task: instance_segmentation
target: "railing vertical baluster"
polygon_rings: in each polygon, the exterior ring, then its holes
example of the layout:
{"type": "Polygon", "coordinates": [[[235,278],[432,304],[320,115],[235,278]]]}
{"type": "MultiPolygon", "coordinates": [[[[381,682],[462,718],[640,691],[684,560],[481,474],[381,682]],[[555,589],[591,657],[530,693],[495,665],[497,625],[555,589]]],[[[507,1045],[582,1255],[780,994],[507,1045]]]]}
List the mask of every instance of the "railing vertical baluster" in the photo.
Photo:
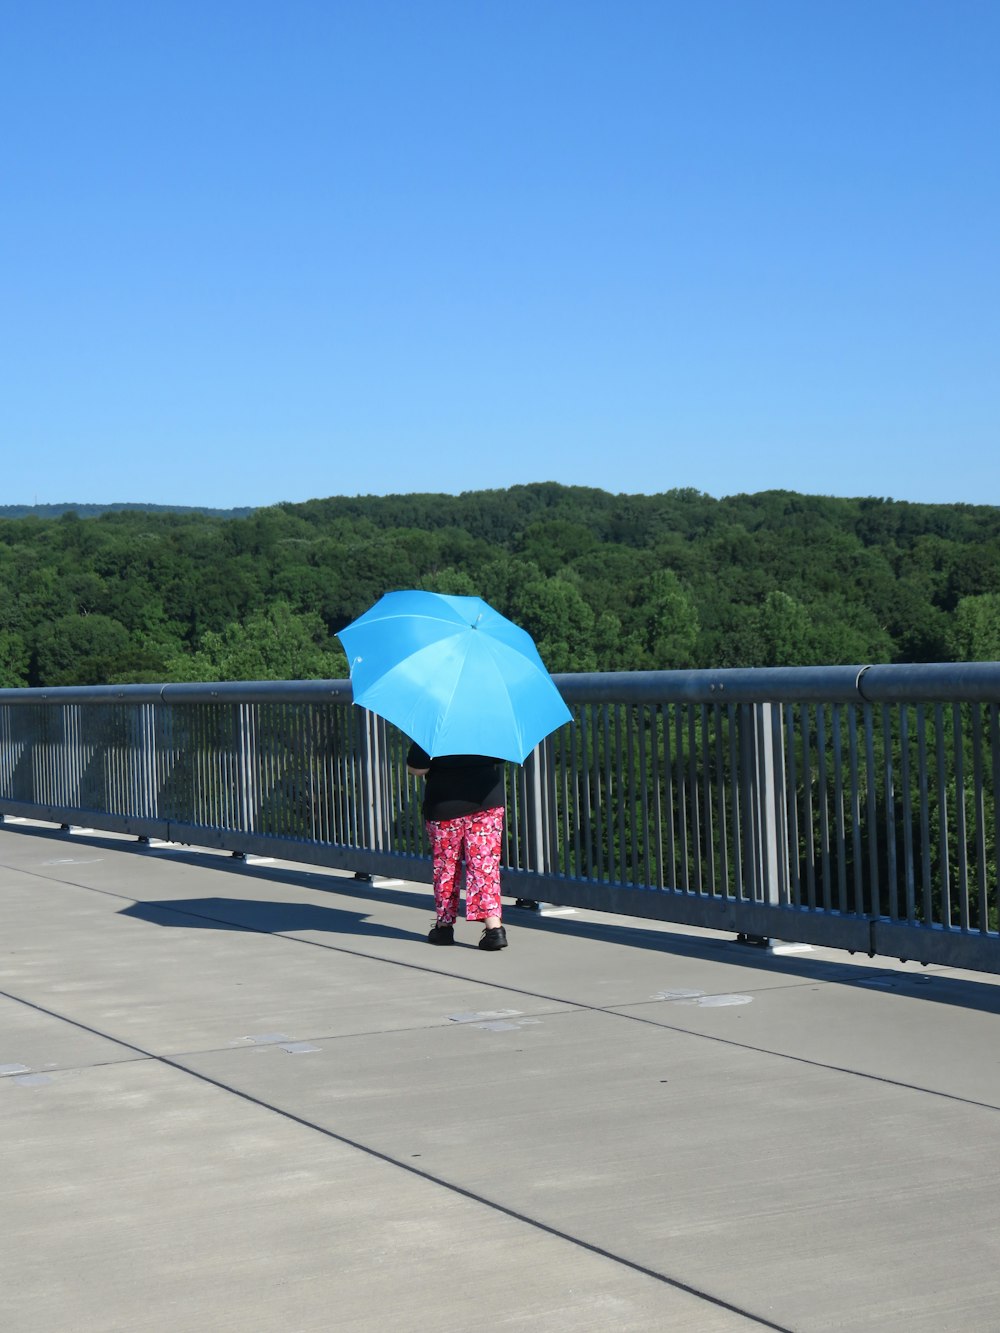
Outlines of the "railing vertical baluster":
{"type": "MultiPolygon", "coordinates": [[[[628,883],[639,884],[639,826],[640,797],[636,769],[635,726],[632,722],[642,710],[627,705],[621,711],[624,718],[625,740],[625,783],[623,797],[627,798],[626,818],[626,828],[628,840],[627,858],[623,847],[622,868],[622,881],[626,879],[625,869],[628,865],[628,883]]],[[[620,803],[626,808],[626,798],[620,803]]],[[[619,765],[621,756],[621,746],[619,746],[619,765]]]]}
{"type": "Polygon", "coordinates": [[[827,911],[832,901],[831,882],[831,851],[826,720],[825,706],[817,703],[816,712],[817,778],[818,786],[819,827],[818,831],[820,851],[821,883],[820,904],[827,911]]]}
{"type": "Polygon", "coordinates": [[[677,800],[677,818],[678,840],[680,844],[680,872],[679,883],[685,893],[692,891],[689,861],[689,806],[690,802],[684,758],[684,723],[687,716],[686,707],[678,702],[675,713],[674,738],[676,747],[675,766],[675,776],[677,800]]]}
{"type": "Polygon", "coordinates": [[[581,812],[581,825],[584,832],[585,862],[585,876],[588,881],[596,878],[596,865],[594,851],[596,819],[600,817],[594,807],[596,772],[596,728],[594,724],[595,705],[586,704],[581,707],[580,717],[581,751],[580,763],[583,792],[583,806],[581,812]]]}
{"type": "Polygon", "coordinates": [[[957,884],[959,899],[959,927],[966,932],[970,927],[968,869],[964,772],[963,724],[960,705],[954,704],[952,710],[952,728],[953,764],[955,775],[955,829],[957,872],[957,884]]]}
{"type": "Polygon", "coordinates": [[[802,746],[802,804],[803,810],[805,874],[807,903],[810,909],[815,909],[817,905],[816,874],[816,835],[813,790],[813,773],[811,735],[811,706],[803,703],[800,707],[802,746]]]}
{"type": "Polygon", "coordinates": [[[651,768],[650,779],[652,810],[652,832],[649,840],[652,846],[655,871],[651,879],[652,886],[661,890],[667,885],[666,870],[664,860],[664,821],[663,817],[664,795],[661,783],[661,758],[663,753],[665,722],[662,706],[654,704],[650,708],[651,743],[649,747],[651,768]]]}
{"type": "Polygon", "coordinates": [[[787,849],[788,863],[788,898],[798,907],[803,901],[803,887],[801,883],[801,864],[799,814],[799,768],[795,751],[795,704],[784,704],[781,708],[781,732],[784,738],[785,781],[783,785],[784,795],[784,816],[788,831],[787,849]]]}
{"type": "MultiPolygon", "coordinates": [[[[847,912],[847,843],[845,819],[843,765],[843,732],[844,720],[841,706],[835,702],[832,708],[833,757],[837,875],[837,891],[836,910],[842,913],[847,912]]],[[[830,907],[834,906],[831,896],[830,907]]]]}
{"type": "Polygon", "coordinates": [[[724,757],[725,731],[722,707],[717,703],[713,703],[712,708],[715,767],[716,821],[719,843],[718,848],[713,848],[711,892],[717,894],[721,891],[724,897],[728,894],[729,872],[728,827],[726,805],[726,786],[724,757]]]}
{"type": "Polygon", "coordinates": [[[742,822],[743,816],[742,781],[739,748],[739,717],[738,706],[727,702],[726,709],[729,743],[730,797],[730,816],[732,851],[732,882],[724,895],[738,901],[744,897],[743,878],[743,851],[742,822]]]}
{"type": "Polygon", "coordinates": [[[689,885],[692,892],[699,893],[703,891],[702,844],[701,825],[701,794],[699,777],[700,769],[698,761],[699,740],[697,732],[697,705],[689,704],[686,709],[687,719],[687,787],[689,806],[688,830],[690,842],[689,885]]]}
{"type": "Polygon", "coordinates": [[[600,731],[595,726],[595,784],[597,827],[597,840],[595,849],[597,877],[602,880],[613,877],[612,861],[609,855],[613,838],[611,792],[606,776],[609,763],[608,757],[610,746],[609,705],[603,704],[600,710],[600,731]]]}
{"type": "Polygon", "coordinates": [[[924,706],[920,704],[917,708],[918,753],[918,790],[919,794],[923,916],[924,924],[930,926],[935,924],[932,896],[932,860],[929,811],[929,774],[926,726],[927,722],[924,706]]]}
{"type": "Polygon", "coordinates": [[[934,709],[936,752],[936,793],[938,813],[938,863],[940,878],[941,910],[941,924],[949,927],[953,925],[951,891],[947,775],[945,749],[944,720],[943,705],[935,704],[934,709]]]}
{"type": "Polygon", "coordinates": [[[636,725],[636,749],[639,777],[638,807],[641,817],[633,831],[633,882],[647,885],[651,883],[652,858],[650,852],[650,790],[647,749],[647,729],[649,714],[646,704],[635,707],[636,725]],[[641,873],[638,865],[641,857],[641,873]]]}
{"type": "Polygon", "coordinates": [[[987,851],[982,749],[983,743],[983,732],[981,708],[979,704],[971,705],[971,716],[973,767],[972,803],[974,814],[974,822],[976,861],[975,871],[976,883],[977,922],[980,933],[984,933],[988,929],[987,888],[987,851]]]}
{"type": "MultiPolygon", "coordinates": [[[[995,869],[1000,868],[1000,706],[991,702],[988,706],[990,746],[992,761],[992,821],[991,825],[993,854],[993,862],[995,869]]],[[[985,913],[989,930],[998,930],[1000,911],[1000,875],[995,873],[993,880],[993,903],[987,903],[985,913]]]]}
{"type": "Polygon", "coordinates": [[[915,920],[916,895],[912,820],[911,751],[909,724],[909,708],[903,704],[899,710],[900,740],[900,754],[901,758],[900,775],[903,809],[902,815],[903,833],[905,913],[907,921],[911,922],[915,920]]]}
{"type": "Polygon", "coordinates": [[[865,746],[866,796],[866,821],[868,852],[870,911],[876,917],[881,914],[880,899],[880,881],[878,859],[877,782],[877,771],[874,749],[874,718],[871,704],[865,703],[863,713],[865,746]]]}
{"type": "Polygon", "coordinates": [[[898,917],[896,822],[895,770],[890,705],[882,705],[883,783],[885,814],[885,835],[887,902],[888,915],[894,919],[898,917]]]}
{"type": "Polygon", "coordinates": [[[698,762],[701,775],[701,820],[699,826],[699,839],[698,862],[701,872],[699,888],[703,892],[715,892],[714,844],[712,782],[711,747],[708,723],[708,707],[706,703],[701,703],[698,710],[700,729],[698,762]]]}
{"type": "Polygon", "coordinates": [[[858,740],[858,709],[852,702],[847,708],[850,778],[851,842],[854,899],[853,912],[858,915],[864,915],[864,881],[862,839],[860,766],[858,740]]]}
{"type": "Polygon", "coordinates": [[[743,855],[741,896],[752,902],[756,898],[757,881],[756,863],[758,852],[758,838],[755,826],[756,817],[754,794],[755,782],[756,748],[754,744],[754,707],[748,703],[740,703],[739,708],[740,727],[739,732],[740,752],[738,770],[743,855]]]}
{"type": "Polygon", "coordinates": [[[614,725],[613,729],[614,743],[607,756],[606,780],[607,800],[616,814],[617,843],[611,840],[610,874],[613,881],[620,883],[626,882],[627,834],[626,821],[630,783],[624,771],[622,760],[622,731],[624,706],[617,702],[613,707],[614,725]]]}
{"type": "Polygon", "coordinates": [[[677,811],[672,752],[672,737],[674,729],[671,724],[671,712],[669,704],[660,706],[662,725],[662,746],[663,800],[666,813],[667,863],[664,882],[672,889],[676,890],[680,886],[678,876],[677,839],[677,811]]]}

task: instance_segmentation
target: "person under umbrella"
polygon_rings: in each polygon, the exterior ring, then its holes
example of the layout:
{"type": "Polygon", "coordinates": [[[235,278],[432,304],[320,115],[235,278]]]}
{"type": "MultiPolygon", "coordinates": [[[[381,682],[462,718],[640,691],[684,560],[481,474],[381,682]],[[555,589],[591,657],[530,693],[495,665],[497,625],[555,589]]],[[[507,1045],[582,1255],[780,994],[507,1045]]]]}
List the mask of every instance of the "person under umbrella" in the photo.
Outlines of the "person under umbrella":
{"type": "Polygon", "coordinates": [[[459,868],[465,861],[466,919],[485,922],[479,948],[494,951],[508,946],[501,919],[500,868],[504,812],[504,760],[521,764],[540,740],[573,719],[528,633],[478,597],[401,589],[383,595],[367,612],[338,632],[349,661],[354,702],[397,726],[412,742],[407,759],[408,772],[426,778],[423,810],[432,851],[436,922],[427,939],[434,944],[453,944],[460,890],[459,868]]]}
{"type": "Polygon", "coordinates": [[[449,755],[432,758],[414,741],[407,754],[407,772],[425,779],[423,814],[432,853],[436,921],[426,938],[434,945],[452,945],[459,906],[460,869],[464,861],[466,920],[485,923],[478,947],[493,952],[508,946],[502,919],[500,871],[505,803],[503,761],[494,757],[475,755],[449,755]]]}

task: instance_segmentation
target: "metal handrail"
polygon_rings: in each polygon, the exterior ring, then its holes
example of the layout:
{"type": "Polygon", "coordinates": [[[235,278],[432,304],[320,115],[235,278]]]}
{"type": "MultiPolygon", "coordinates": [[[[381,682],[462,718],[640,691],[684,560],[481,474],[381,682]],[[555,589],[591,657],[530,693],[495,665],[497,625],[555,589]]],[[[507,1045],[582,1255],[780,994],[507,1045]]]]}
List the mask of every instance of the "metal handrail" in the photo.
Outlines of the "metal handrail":
{"type": "MultiPolygon", "coordinates": [[[[963,701],[1000,702],[1000,662],[891,664],[578,673],[557,674],[553,677],[567,703],[604,700],[713,702],[724,696],[735,702],[870,702],[963,701]]],[[[296,702],[303,701],[350,702],[352,685],[347,678],[299,681],[217,682],[173,682],[158,684],[0,688],[0,704],[122,702],[296,702]]]]}

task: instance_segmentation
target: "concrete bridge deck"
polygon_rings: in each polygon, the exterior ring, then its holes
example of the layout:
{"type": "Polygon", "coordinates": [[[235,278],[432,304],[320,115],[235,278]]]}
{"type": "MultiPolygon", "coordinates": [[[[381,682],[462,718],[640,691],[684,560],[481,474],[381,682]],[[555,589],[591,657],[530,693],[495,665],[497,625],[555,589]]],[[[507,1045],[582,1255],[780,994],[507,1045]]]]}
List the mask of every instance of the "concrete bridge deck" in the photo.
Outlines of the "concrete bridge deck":
{"type": "Polygon", "coordinates": [[[0,1320],[4,1333],[121,1333],[534,1330],[822,1331],[826,1330],[1000,1330],[1000,986],[994,978],[815,951],[777,956],[745,949],[729,938],[594,915],[507,914],[511,948],[497,955],[476,950],[477,930],[460,922],[458,948],[433,950],[423,939],[432,917],[428,889],[297,867],[10,821],[0,827],[0,1320]]]}

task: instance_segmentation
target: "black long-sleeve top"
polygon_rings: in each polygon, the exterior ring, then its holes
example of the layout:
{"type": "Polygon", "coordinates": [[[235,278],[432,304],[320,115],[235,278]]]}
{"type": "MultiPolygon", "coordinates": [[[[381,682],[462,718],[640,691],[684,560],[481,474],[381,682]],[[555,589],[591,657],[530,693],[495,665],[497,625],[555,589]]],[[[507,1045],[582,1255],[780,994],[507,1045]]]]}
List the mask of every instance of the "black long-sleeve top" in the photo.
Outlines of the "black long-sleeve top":
{"type": "Polygon", "coordinates": [[[504,806],[505,800],[503,761],[493,757],[477,755],[451,755],[432,758],[414,741],[407,755],[407,766],[427,770],[423,804],[423,815],[426,820],[441,821],[504,806]]]}

